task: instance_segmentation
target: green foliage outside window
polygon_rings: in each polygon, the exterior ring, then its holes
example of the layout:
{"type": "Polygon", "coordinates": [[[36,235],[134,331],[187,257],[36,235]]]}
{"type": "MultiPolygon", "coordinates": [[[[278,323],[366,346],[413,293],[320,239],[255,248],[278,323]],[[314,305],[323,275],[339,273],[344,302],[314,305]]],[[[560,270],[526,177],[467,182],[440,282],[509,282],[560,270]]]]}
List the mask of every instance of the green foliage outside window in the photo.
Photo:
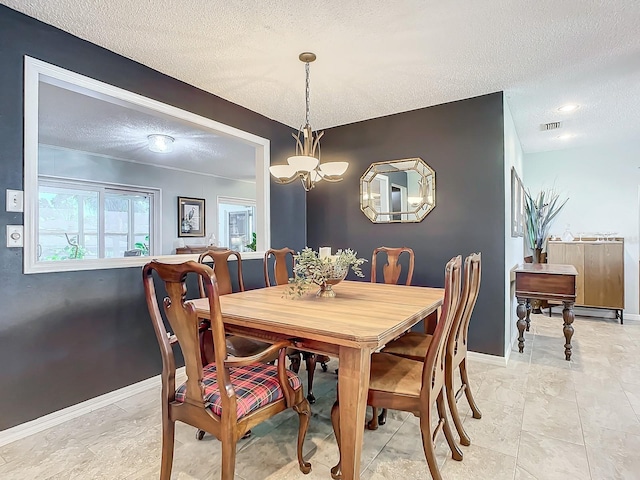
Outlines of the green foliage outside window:
{"type": "Polygon", "coordinates": [[[253,232],[252,235],[252,242],[244,246],[247,248],[253,251],[256,251],[257,246],[256,248],[257,237],[255,232],[253,232]]]}

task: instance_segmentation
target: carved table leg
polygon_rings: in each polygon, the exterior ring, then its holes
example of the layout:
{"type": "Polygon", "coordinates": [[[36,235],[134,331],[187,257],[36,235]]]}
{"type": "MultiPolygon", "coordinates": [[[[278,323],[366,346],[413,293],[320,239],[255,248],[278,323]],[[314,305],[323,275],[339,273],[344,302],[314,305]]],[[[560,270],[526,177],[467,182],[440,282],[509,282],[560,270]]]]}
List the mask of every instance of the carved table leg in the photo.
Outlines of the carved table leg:
{"type": "Polygon", "coordinates": [[[433,335],[437,325],[439,312],[438,308],[424,319],[424,333],[427,334],[433,335]]]}
{"type": "Polygon", "coordinates": [[[573,311],[574,302],[563,302],[564,306],[563,311],[563,317],[564,323],[563,332],[566,340],[565,347],[565,357],[568,362],[571,359],[572,349],[571,341],[574,331],[572,324],[574,320],[574,309],[573,311]]]}
{"type": "Polygon", "coordinates": [[[304,352],[303,355],[306,363],[308,387],[307,390],[307,399],[311,405],[317,401],[313,393],[313,383],[315,371],[316,366],[317,358],[316,354],[309,352],[304,352]]]}
{"type": "Polygon", "coordinates": [[[525,319],[527,309],[525,305],[528,301],[523,298],[517,298],[518,304],[516,312],[518,317],[517,326],[519,332],[518,343],[519,352],[523,354],[524,346],[524,333],[527,323],[525,319]]]}
{"type": "Polygon", "coordinates": [[[340,364],[339,369],[338,387],[339,395],[340,449],[341,463],[332,468],[332,477],[337,479],[340,474],[343,480],[356,480],[360,478],[360,465],[363,440],[368,388],[371,362],[371,351],[367,349],[359,349],[341,346],[339,353],[340,364]]]}
{"type": "Polygon", "coordinates": [[[526,331],[529,332],[530,328],[530,316],[532,312],[532,307],[531,303],[529,299],[527,299],[526,302],[526,331]]]}

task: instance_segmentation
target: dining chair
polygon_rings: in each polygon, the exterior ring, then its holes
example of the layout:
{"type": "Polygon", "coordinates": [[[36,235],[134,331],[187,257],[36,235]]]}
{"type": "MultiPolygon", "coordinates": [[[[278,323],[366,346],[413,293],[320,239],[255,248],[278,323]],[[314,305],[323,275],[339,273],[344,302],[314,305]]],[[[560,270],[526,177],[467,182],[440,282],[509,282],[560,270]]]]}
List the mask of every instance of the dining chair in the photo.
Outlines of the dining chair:
{"type": "MultiPolygon", "coordinates": [[[[265,253],[263,266],[264,270],[265,285],[269,288],[272,284],[271,277],[272,275],[275,285],[287,285],[291,276],[288,266],[288,260],[292,266],[295,265],[294,250],[286,247],[280,249],[270,249],[265,253]],[[273,268],[269,268],[271,256],[273,259],[273,268]]],[[[327,365],[330,359],[328,356],[289,348],[287,354],[291,363],[291,368],[295,373],[299,373],[301,359],[305,360],[307,372],[307,398],[311,404],[315,403],[315,397],[313,393],[313,387],[314,375],[317,363],[321,364],[322,369],[326,372],[328,368],[327,365]]]]}
{"type": "MultiPolygon", "coordinates": [[[[237,291],[245,291],[242,270],[242,260],[240,252],[218,247],[219,248],[210,248],[200,254],[197,263],[212,263],[217,282],[219,295],[234,293],[231,271],[229,267],[229,258],[234,256],[236,260],[237,284],[237,291]]],[[[232,356],[239,357],[253,356],[266,349],[272,344],[237,335],[226,335],[226,349],[232,356]]],[[[210,321],[202,318],[199,325],[199,339],[203,365],[209,364],[214,361],[214,353],[210,321]]],[[[206,293],[201,278],[199,284],[200,295],[203,299],[206,293]]],[[[198,430],[195,437],[201,441],[205,434],[204,430],[198,430]]],[[[276,358],[275,354],[264,359],[271,363],[276,358]]],[[[251,431],[247,431],[243,438],[251,437],[251,431]]]]}
{"type": "MultiPolygon", "coordinates": [[[[240,252],[228,249],[214,248],[216,249],[209,249],[199,255],[198,263],[212,263],[218,285],[219,296],[233,293],[234,289],[229,261],[229,257],[235,257],[236,261],[237,285],[237,291],[241,292],[245,291],[243,279],[242,266],[242,258],[240,252]]],[[[230,354],[234,356],[248,356],[253,355],[267,348],[271,344],[236,335],[227,335],[227,349],[230,354]]],[[[210,363],[213,358],[212,344],[211,339],[211,333],[208,320],[202,320],[200,325],[201,337],[201,348],[204,353],[203,362],[210,363]]],[[[202,281],[199,281],[200,296],[204,297],[205,293],[202,281]]]]}
{"type": "MultiPolygon", "coordinates": [[[[379,254],[386,254],[386,264],[382,266],[383,282],[387,284],[398,284],[403,266],[399,262],[400,256],[404,253],[408,258],[408,268],[405,285],[411,285],[414,269],[414,264],[415,258],[413,250],[407,247],[387,247],[384,246],[375,248],[372,255],[371,270],[371,283],[377,283],[377,261],[379,254]]],[[[385,425],[388,411],[384,408],[378,416],[377,409],[374,407],[372,420],[367,425],[369,429],[374,430],[378,428],[378,425],[385,425]]]]}
{"type": "Polygon", "coordinates": [[[371,270],[371,282],[376,284],[377,278],[377,258],[380,253],[385,253],[387,262],[383,267],[383,281],[387,284],[398,284],[403,266],[398,263],[400,256],[405,252],[408,256],[408,270],[405,285],[411,285],[414,269],[414,253],[412,249],[407,247],[403,247],[395,248],[382,246],[374,249],[372,257],[371,270]]]}
{"type": "MultiPolygon", "coordinates": [[[[462,460],[463,456],[453,437],[446,415],[444,386],[445,370],[446,340],[450,332],[460,299],[461,256],[450,259],[445,268],[445,290],[441,318],[436,327],[432,341],[421,362],[386,353],[374,353],[371,357],[370,378],[367,399],[367,405],[411,412],[419,416],[423,447],[430,472],[434,480],[442,480],[439,470],[435,453],[434,441],[439,431],[443,431],[454,460],[462,460]],[[432,407],[435,402],[439,419],[433,432],[431,427],[432,407]]],[[[335,436],[340,450],[340,416],[339,395],[330,413],[335,436]]],[[[341,478],[341,456],[337,465],[330,470],[334,479],[341,478]]]]}
{"type": "Polygon", "coordinates": [[[242,358],[228,358],[216,279],[213,269],[193,261],[177,264],[165,264],[153,260],[142,269],[146,301],[162,356],[162,451],[160,480],[170,480],[174,453],[175,422],[180,421],[213,434],[222,442],[222,457],[221,480],[232,480],[234,476],[237,441],[250,429],[265,420],[290,407],[299,414],[297,457],[300,470],[306,474],[311,470],[311,464],[303,460],[302,450],[311,415],[310,406],[304,395],[299,377],[284,366],[287,341],[274,344],[259,354],[242,358]],[[186,300],[186,279],[189,274],[196,274],[208,300],[211,320],[214,360],[210,363],[203,365],[199,344],[199,323],[194,305],[186,300]],[[173,348],[177,344],[185,361],[186,382],[176,388],[176,365],[173,348]],[[154,277],[158,277],[167,294],[162,303],[164,314],[173,333],[167,332],[156,293],[154,277]],[[262,362],[275,352],[279,353],[277,365],[262,362]]]}
{"type": "MultiPolygon", "coordinates": [[[[474,399],[469,382],[467,367],[467,344],[469,323],[476,303],[479,291],[481,278],[481,253],[473,253],[466,258],[464,264],[464,278],[460,304],[451,329],[451,333],[447,340],[445,363],[445,386],[449,408],[455,426],[460,438],[460,443],[466,446],[470,445],[471,441],[463,426],[457,406],[457,402],[463,391],[472,410],[473,418],[480,419],[482,415],[474,399]],[[455,370],[459,370],[461,381],[461,387],[455,392],[454,378],[455,370]]],[[[421,360],[433,341],[434,336],[415,332],[411,332],[384,346],[383,352],[415,360],[421,360]]]]}

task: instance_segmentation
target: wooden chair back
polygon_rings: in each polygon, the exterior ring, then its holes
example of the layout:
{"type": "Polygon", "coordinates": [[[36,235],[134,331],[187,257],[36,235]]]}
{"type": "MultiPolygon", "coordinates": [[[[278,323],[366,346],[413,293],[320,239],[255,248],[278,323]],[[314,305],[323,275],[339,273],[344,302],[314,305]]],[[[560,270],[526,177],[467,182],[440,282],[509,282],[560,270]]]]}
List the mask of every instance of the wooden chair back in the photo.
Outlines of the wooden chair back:
{"type": "Polygon", "coordinates": [[[459,306],[461,290],[460,291],[461,281],[462,257],[458,255],[450,260],[445,266],[445,290],[440,319],[438,322],[429,347],[426,353],[423,370],[422,386],[420,395],[425,405],[430,405],[432,400],[438,395],[444,385],[445,373],[445,363],[447,340],[459,306]]]}
{"type": "Polygon", "coordinates": [[[274,257],[273,272],[273,277],[276,285],[288,284],[291,275],[287,265],[287,256],[291,257],[292,268],[295,263],[294,257],[295,251],[287,247],[280,249],[271,249],[266,252],[264,258],[264,271],[265,285],[270,288],[271,284],[269,269],[269,260],[272,255],[274,257]]]}
{"type": "MultiPolygon", "coordinates": [[[[233,288],[229,266],[229,257],[235,256],[237,260],[237,273],[238,291],[245,291],[244,287],[242,271],[242,261],[240,252],[227,249],[210,249],[200,255],[198,259],[198,263],[212,262],[217,282],[219,295],[224,295],[233,293],[233,288]]],[[[200,295],[204,298],[204,291],[202,283],[200,283],[200,295]]]]}
{"type": "Polygon", "coordinates": [[[372,257],[371,270],[371,282],[376,284],[377,270],[377,257],[379,253],[385,253],[387,257],[387,262],[383,267],[383,279],[385,284],[397,284],[401,275],[402,265],[398,263],[401,253],[407,253],[409,258],[409,263],[406,281],[405,285],[411,285],[412,278],[414,270],[414,253],[412,249],[407,247],[394,248],[382,246],[374,249],[372,257]]]}
{"type": "MultiPolygon", "coordinates": [[[[162,388],[163,410],[175,400],[175,377],[176,369],[175,360],[171,344],[177,342],[183,354],[187,378],[186,397],[181,407],[185,413],[197,416],[211,411],[205,408],[203,397],[203,366],[199,343],[199,323],[195,308],[192,304],[186,302],[186,280],[188,273],[196,274],[208,300],[211,314],[211,330],[213,338],[216,365],[223,365],[227,357],[224,327],[219,304],[219,299],[214,271],[209,266],[190,261],[180,264],[165,264],[153,261],[144,266],[143,275],[146,301],[161,352],[163,365],[162,374],[162,388]],[[174,335],[166,331],[157,299],[153,276],[154,271],[164,284],[167,294],[163,302],[163,309],[174,335]]],[[[221,391],[222,411],[230,413],[228,420],[235,422],[236,403],[234,391],[226,368],[217,368],[217,381],[221,391]]]]}
{"type": "MultiPolygon", "coordinates": [[[[309,425],[310,409],[298,380],[296,389],[290,381],[295,376],[286,372],[285,353],[288,341],[278,342],[259,354],[244,358],[228,359],[225,335],[215,275],[212,267],[192,261],[179,264],[165,264],[153,261],[143,267],[143,279],[147,304],[162,356],[162,453],[160,480],[171,479],[175,440],[175,421],[181,421],[199,429],[198,436],[205,431],[214,435],[222,442],[221,475],[222,480],[232,480],[234,476],[237,441],[256,425],[289,407],[293,407],[299,417],[297,456],[300,470],[306,474],[312,469],[310,463],[304,461],[302,454],[304,439],[309,425]],[[194,305],[186,300],[187,287],[186,282],[188,274],[196,274],[208,301],[215,360],[216,405],[220,396],[220,408],[215,410],[206,404],[204,398],[214,392],[207,393],[203,364],[199,343],[200,322],[194,305]],[[275,394],[274,378],[282,391],[282,397],[273,396],[271,401],[243,415],[239,415],[237,394],[248,388],[260,390],[267,388],[275,394]],[[187,380],[178,397],[175,384],[176,368],[172,346],[177,342],[184,357],[187,380]],[[237,377],[237,392],[231,380],[231,368],[251,367],[259,364],[264,366],[255,380],[245,373],[237,377]],[[163,310],[173,334],[166,331],[155,289],[154,278],[157,274],[168,295],[163,302],[163,310]],[[275,367],[261,363],[277,352],[279,364],[275,367]]],[[[207,367],[207,375],[212,374],[212,367],[207,367]]]]}
{"type": "MultiPolygon", "coordinates": [[[[469,322],[477,300],[480,286],[481,276],[481,253],[474,253],[465,258],[464,267],[464,278],[460,303],[457,314],[455,317],[447,343],[447,356],[452,360],[460,360],[466,358],[469,322]]],[[[452,363],[454,369],[460,361],[452,363]]]]}

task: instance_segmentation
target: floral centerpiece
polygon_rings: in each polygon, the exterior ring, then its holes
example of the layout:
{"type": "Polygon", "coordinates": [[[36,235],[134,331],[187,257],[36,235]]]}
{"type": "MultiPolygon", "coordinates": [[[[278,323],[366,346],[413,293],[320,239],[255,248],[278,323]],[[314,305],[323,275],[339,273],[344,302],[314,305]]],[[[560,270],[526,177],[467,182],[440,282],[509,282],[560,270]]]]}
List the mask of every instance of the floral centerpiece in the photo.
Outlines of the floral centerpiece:
{"type": "Polygon", "coordinates": [[[343,280],[350,269],[359,277],[364,276],[359,266],[368,260],[357,257],[357,253],[350,249],[338,250],[335,255],[331,255],[329,247],[321,247],[320,254],[307,247],[294,256],[295,264],[293,269],[294,277],[289,280],[290,287],[288,293],[291,295],[302,296],[312,284],[320,285],[320,289],[315,295],[323,297],[335,297],[335,293],[331,287],[343,280]]]}
{"type": "Polygon", "coordinates": [[[530,192],[525,192],[525,210],[526,232],[526,238],[528,246],[534,253],[534,262],[538,262],[540,254],[549,233],[549,229],[553,220],[562,209],[568,200],[560,201],[559,194],[552,190],[541,190],[535,199],[530,192]]]}

